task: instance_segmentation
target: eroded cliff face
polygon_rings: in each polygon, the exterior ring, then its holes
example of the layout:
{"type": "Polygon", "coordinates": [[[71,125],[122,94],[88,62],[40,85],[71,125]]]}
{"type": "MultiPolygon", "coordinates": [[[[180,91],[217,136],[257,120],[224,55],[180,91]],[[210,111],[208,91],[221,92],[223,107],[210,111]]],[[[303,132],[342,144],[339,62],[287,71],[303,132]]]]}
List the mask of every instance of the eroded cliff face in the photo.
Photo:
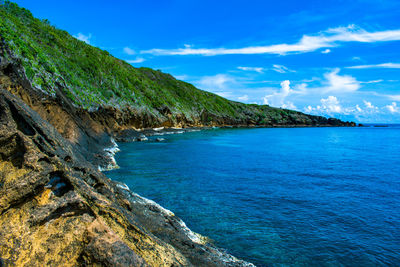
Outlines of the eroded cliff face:
{"type": "MultiPolygon", "coordinates": [[[[64,138],[59,131],[16,96],[4,89],[0,90],[0,257],[4,264],[23,266],[51,265],[55,266],[98,265],[115,266],[219,266],[240,266],[248,264],[232,257],[205,243],[205,239],[186,228],[183,222],[172,213],[149,201],[131,192],[119,184],[108,179],[77,150],[74,144],[64,138]]],[[[2,84],[9,87],[8,81],[3,77],[2,84]]]]}

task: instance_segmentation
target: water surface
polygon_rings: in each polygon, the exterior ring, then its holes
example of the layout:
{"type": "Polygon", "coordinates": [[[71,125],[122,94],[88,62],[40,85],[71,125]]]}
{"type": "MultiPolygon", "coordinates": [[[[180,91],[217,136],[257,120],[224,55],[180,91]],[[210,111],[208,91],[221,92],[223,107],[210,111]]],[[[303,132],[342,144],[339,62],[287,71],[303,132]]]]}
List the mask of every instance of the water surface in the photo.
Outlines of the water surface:
{"type": "Polygon", "coordinates": [[[183,219],[192,230],[214,239],[215,244],[226,249],[229,253],[260,266],[310,265],[315,266],[355,266],[400,265],[400,127],[385,127],[339,128],[283,128],[261,129],[220,129],[166,136],[166,141],[161,143],[151,142],[120,144],[121,152],[117,154],[116,159],[121,168],[107,173],[110,178],[126,183],[134,192],[157,202],[183,219]]]}

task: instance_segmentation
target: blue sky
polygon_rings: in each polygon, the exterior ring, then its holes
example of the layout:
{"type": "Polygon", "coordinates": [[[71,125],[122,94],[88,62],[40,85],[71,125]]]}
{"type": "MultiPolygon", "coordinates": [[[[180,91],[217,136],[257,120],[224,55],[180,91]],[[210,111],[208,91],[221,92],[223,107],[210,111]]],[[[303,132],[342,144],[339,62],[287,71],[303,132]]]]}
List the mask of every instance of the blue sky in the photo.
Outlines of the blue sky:
{"type": "Polygon", "coordinates": [[[49,19],[52,24],[93,45],[109,51],[113,55],[127,61],[136,67],[144,66],[170,73],[179,79],[192,83],[201,89],[213,92],[232,100],[295,109],[303,112],[363,122],[400,122],[400,1],[388,0],[316,1],[233,1],[196,1],[130,1],[126,0],[106,1],[82,1],[16,0],[18,4],[31,10],[36,17],[49,19]]]}

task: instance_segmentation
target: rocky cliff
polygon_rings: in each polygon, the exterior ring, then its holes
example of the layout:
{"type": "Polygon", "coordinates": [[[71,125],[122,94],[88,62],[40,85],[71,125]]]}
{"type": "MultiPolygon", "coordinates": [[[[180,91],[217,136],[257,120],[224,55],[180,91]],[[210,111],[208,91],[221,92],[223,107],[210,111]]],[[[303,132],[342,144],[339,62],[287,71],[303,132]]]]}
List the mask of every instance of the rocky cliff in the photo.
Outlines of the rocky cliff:
{"type": "Polygon", "coordinates": [[[249,265],[221,251],[207,243],[206,239],[190,231],[181,220],[155,203],[130,192],[125,186],[112,181],[106,177],[93,165],[47,121],[29,107],[19,98],[4,89],[0,89],[0,256],[2,264],[13,266],[65,266],[88,265],[121,266],[242,266],[249,265]]]}

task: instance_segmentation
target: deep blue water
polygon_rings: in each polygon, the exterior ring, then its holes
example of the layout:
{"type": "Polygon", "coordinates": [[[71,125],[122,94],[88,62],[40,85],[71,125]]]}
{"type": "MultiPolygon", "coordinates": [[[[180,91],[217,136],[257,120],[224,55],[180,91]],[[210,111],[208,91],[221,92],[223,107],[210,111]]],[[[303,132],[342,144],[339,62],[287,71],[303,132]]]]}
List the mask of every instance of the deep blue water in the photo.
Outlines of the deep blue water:
{"type": "Polygon", "coordinates": [[[120,144],[121,151],[115,156],[121,169],[106,173],[110,178],[126,183],[134,192],[156,201],[183,219],[192,230],[210,237],[219,246],[236,256],[262,266],[302,265],[311,266],[355,266],[400,265],[400,127],[369,128],[289,128],[255,129],[220,129],[166,136],[167,140],[163,143],[149,142],[120,144]]]}

